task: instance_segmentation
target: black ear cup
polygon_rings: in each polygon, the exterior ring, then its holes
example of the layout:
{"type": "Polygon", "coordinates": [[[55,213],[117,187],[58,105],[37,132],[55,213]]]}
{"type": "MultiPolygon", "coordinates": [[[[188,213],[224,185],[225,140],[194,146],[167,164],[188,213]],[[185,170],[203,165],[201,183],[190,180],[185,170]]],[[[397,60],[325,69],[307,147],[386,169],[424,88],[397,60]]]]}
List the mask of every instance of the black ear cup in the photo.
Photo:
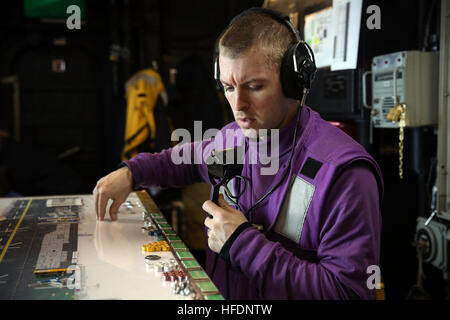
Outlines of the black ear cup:
{"type": "Polygon", "coordinates": [[[218,90],[224,91],[224,88],[220,80],[220,75],[219,62],[219,58],[218,49],[217,51],[216,49],[217,53],[215,53],[214,64],[214,78],[216,81],[216,86],[218,90]]]}
{"type": "Polygon", "coordinates": [[[316,70],[315,62],[311,59],[311,55],[306,44],[303,41],[291,43],[283,57],[280,69],[280,80],[283,92],[286,97],[301,101],[305,89],[309,90],[315,74],[316,70]]]}
{"type": "Polygon", "coordinates": [[[295,53],[295,57],[297,61],[298,68],[296,72],[297,72],[299,81],[302,83],[304,89],[310,90],[317,69],[313,52],[310,46],[305,42],[301,41],[298,46],[295,53]]]}
{"type": "Polygon", "coordinates": [[[280,80],[283,92],[285,96],[293,99],[300,100],[303,94],[303,87],[300,83],[298,79],[298,74],[294,70],[293,52],[297,46],[297,43],[292,43],[288,48],[283,57],[280,69],[280,80]]]}

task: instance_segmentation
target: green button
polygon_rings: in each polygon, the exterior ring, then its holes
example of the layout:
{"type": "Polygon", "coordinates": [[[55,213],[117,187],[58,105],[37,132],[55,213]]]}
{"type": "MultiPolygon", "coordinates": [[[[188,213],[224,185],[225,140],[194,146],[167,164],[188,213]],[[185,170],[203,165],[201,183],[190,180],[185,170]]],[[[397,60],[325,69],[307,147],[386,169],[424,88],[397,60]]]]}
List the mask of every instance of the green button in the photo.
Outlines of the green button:
{"type": "Polygon", "coordinates": [[[192,270],[187,272],[191,275],[194,280],[204,279],[208,279],[208,277],[204,270],[192,270]]]}
{"type": "Polygon", "coordinates": [[[160,217],[164,217],[162,213],[151,213],[151,215],[150,213],[151,217],[155,218],[160,217]]]}
{"type": "Polygon", "coordinates": [[[170,241],[181,241],[181,238],[175,235],[170,235],[166,237],[168,238],[167,239],[170,241]]]}
{"type": "Polygon", "coordinates": [[[175,249],[187,249],[187,248],[184,243],[180,242],[181,243],[171,243],[172,247],[175,249]]]}
{"type": "Polygon", "coordinates": [[[154,218],[154,219],[158,224],[165,223],[167,224],[167,220],[163,217],[156,217],[158,218],[154,218]]]}
{"type": "Polygon", "coordinates": [[[191,253],[187,251],[177,251],[177,254],[178,256],[181,260],[192,259],[194,258],[192,254],[193,253],[191,253]]]}
{"type": "Polygon", "coordinates": [[[186,261],[182,261],[183,265],[188,269],[199,268],[201,267],[197,261],[193,260],[184,260],[186,261]]]}
{"type": "Polygon", "coordinates": [[[176,235],[175,231],[174,231],[171,229],[163,229],[162,232],[165,233],[163,234],[167,236],[172,235],[176,235]]]}
{"type": "Polygon", "coordinates": [[[167,223],[162,223],[158,225],[160,226],[159,227],[162,229],[172,229],[171,225],[167,223]]]}
{"type": "Polygon", "coordinates": [[[196,283],[202,292],[217,292],[218,290],[214,284],[210,281],[204,281],[200,282],[196,282],[196,283]]]}
{"type": "Polygon", "coordinates": [[[224,297],[220,294],[214,294],[212,295],[206,295],[205,298],[207,300],[224,300],[224,297]]]}

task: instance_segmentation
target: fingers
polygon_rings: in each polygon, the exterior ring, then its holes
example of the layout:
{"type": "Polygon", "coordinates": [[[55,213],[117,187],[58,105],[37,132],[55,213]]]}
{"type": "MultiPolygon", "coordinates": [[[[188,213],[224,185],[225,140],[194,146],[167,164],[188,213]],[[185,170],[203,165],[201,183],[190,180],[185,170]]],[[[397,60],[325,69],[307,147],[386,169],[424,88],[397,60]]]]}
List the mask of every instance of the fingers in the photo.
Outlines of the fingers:
{"type": "Polygon", "coordinates": [[[203,204],[202,206],[203,210],[207,211],[211,210],[213,204],[214,207],[215,205],[215,203],[214,202],[210,200],[206,200],[203,204]]]}
{"type": "MultiPolygon", "coordinates": [[[[218,242],[216,236],[215,238],[215,233],[214,233],[212,228],[209,228],[207,232],[207,236],[208,246],[211,250],[217,253],[219,252],[217,245],[218,242]]],[[[210,221],[207,223],[212,223],[213,219],[205,219],[210,221]]],[[[206,225],[206,222],[205,223],[206,225]]]]}
{"type": "Polygon", "coordinates": [[[202,206],[202,209],[208,213],[212,216],[213,216],[213,214],[219,207],[212,201],[210,200],[208,200],[204,202],[202,206]]]}
{"type": "MultiPolygon", "coordinates": [[[[215,220],[208,217],[206,218],[205,219],[204,224],[208,229],[212,229],[213,225],[213,220],[215,220]]],[[[208,231],[209,233],[209,230],[208,231]]]]}
{"type": "Polygon", "coordinates": [[[112,200],[112,204],[108,211],[112,221],[117,220],[117,215],[120,205],[125,201],[132,190],[133,179],[130,171],[127,167],[123,167],[105,176],[98,181],[94,191],[94,202],[96,215],[98,220],[104,220],[109,200],[112,200]]]}
{"type": "Polygon", "coordinates": [[[123,201],[114,200],[109,210],[109,213],[112,221],[116,221],[117,219],[117,215],[119,208],[123,201]]]}
{"type": "Polygon", "coordinates": [[[102,220],[103,222],[106,211],[106,209],[108,201],[108,197],[104,194],[102,194],[102,189],[98,190],[99,196],[98,205],[98,209],[97,209],[99,213],[98,217],[101,222],[102,220]]]}
{"type": "Polygon", "coordinates": [[[98,201],[99,197],[97,189],[97,186],[96,186],[93,191],[94,201],[94,206],[97,219],[99,218],[98,205],[98,201]]]}
{"type": "Polygon", "coordinates": [[[228,203],[226,201],[223,194],[221,193],[220,193],[218,198],[218,202],[219,206],[225,209],[229,207],[230,207],[228,203]]]}
{"type": "Polygon", "coordinates": [[[95,212],[98,220],[103,221],[108,210],[110,216],[113,221],[117,220],[117,216],[120,206],[126,199],[132,190],[132,178],[129,169],[122,168],[112,172],[98,181],[93,191],[95,212]],[[112,200],[112,206],[108,209],[109,200],[112,200]]]}
{"type": "Polygon", "coordinates": [[[234,210],[226,201],[223,195],[224,194],[219,194],[218,201],[218,206],[217,204],[210,200],[205,201],[202,206],[202,209],[209,214],[208,218],[212,218],[215,216],[219,218],[223,216],[224,215],[226,211],[234,210]]]}
{"type": "Polygon", "coordinates": [[[217,242],[214,238],[210,237],[208,239],[208,247],[214,252],[219,253],[220,251],[217,246],[217,242]]]}
{"type": "MultiPolygon", "coordinates": [[[[102,214],[102,199],[105,199],[105,197],[103,193],[103,187],[102,189],[103,182],[103,178],[97,182],[97,183],[93,191],[94,199],[94,204],[97,220],[103,220],[105,214],[104,211],[105,211],[104,209],[102,214]]],[[[106,199],[106,203],[107,203],[107,197],[106,199]]],[[[104,205],[106,208],[106,204],[104,205]]]]}
{"type": "Polygon", "coordinates": [[[227,240],[236,229],[240,225],[247,220],[244,214],[240,211],[230,206],[226,201],[223,195],[219,193],[218,202],[219,206],[210,200],[205,201],[202,206],[203,209],[214,218],[205,218],[204,225],[208,228],[207,232],[208,240],[208,245],[211,250],[215,252],[219,252],[227,240]]]}
{"type": "Polygon", "coordinates": [[[212,201],[210,200],[205,201],[202,206],[203,210],[214,216],[214,213],[220,212],[221,210],[231,208],[228,204],[224,198],[223,194],[220,193],[218,199],[218,205],[212,201]]]}

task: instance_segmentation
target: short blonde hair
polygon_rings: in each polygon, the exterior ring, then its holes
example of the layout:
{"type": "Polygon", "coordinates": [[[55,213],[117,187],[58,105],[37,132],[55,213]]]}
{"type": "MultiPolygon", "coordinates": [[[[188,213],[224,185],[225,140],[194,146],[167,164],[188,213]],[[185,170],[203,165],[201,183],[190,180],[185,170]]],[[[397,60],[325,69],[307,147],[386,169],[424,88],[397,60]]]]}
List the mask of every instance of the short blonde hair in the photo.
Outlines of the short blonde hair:
{"type": "Polygon", "coordinates": [[[218,54],[222,54],[233,59],[237,58],[253,47],[261,48],[266,56],[268,66],[279,72],[283,57],[290,44],[296,40],[295,36],[288,26],[266,13],[261,13],[250,13],[240,18],[236,21],[223,32],[218,41],[218,54]]]}

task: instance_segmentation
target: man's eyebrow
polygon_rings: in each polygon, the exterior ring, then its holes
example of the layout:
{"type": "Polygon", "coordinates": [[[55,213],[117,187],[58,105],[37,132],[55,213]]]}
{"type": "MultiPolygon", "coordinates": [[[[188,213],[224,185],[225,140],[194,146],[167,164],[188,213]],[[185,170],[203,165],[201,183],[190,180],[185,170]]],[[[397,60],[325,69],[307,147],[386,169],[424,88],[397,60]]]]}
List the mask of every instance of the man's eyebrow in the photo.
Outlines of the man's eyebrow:
{"type": "MultiPolygon", "coordinates": [[[[246,85],[252,82],[265,82],[268,80],[264,78],[253,78],[251,79],[246,81],[241,85],[246,85]]],[[[222,80],[219,81],[221,81],[223,85],[228,86],[232,86],[226,82],[222,80]]]]}

